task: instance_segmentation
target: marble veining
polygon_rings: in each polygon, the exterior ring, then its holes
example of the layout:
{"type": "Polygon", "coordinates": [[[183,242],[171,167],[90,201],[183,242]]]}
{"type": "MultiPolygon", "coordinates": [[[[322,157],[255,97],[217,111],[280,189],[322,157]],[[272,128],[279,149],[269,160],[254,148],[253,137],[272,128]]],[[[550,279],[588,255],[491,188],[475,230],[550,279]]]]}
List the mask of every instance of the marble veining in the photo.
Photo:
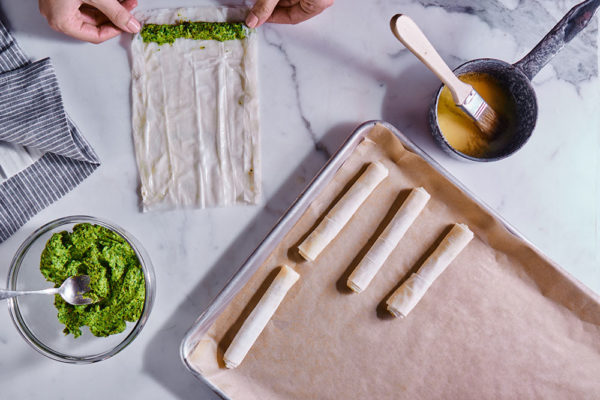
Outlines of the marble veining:
{"type": "Polygon", "coordinates": [[[300,87],[297,76],[297,68],[294,62],[292,62],[284,46],[280,41],[277,31],[272,29],[267,25],[264,29],[264,38],[266,43],[270,46],[274,47],[281,55],[291,70],[291,76],[290,76],[295,92],[295,98],[299,114],[303,124],[311,140],[313,141],[315,150],[324,157],[325,161],[330,158],[331,154],[328,150],[318,139],[318,137],[313,128],[310,121],[306,116],[302,104],[300,94],[300,87]]]}

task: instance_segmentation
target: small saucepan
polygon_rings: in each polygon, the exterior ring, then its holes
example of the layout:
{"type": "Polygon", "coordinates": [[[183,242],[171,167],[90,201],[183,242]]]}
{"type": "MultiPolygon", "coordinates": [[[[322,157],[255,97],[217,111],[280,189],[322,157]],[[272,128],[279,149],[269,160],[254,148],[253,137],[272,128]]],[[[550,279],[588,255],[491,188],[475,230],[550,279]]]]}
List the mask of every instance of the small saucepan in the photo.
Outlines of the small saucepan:
{"type": "Polygon", "coordinates": [[[537,102],[535,92],[531,83],[532,79],[549,61],[556,54],[588,24],[600,4],[600,0],[587,0],[573,7],[541,41],[525,56],[513,65],[497,59],[486,58],[469,61],[456,68],[453,72],[458,76],[471,73],[486,74],[501,85],[510,96],[516,111],[512,117],[510,134],[500,139],[483,154],[471,155],[458,150],[450,144],[441,131],[438,116],[438,111],[443,85],[438,90],[430,108],[428,118],[433,136],[438,144],[451,155],[463,160],[468,160],[484,162],[500,160],[512,154],[521,148],[531,136],[537,120],[537,102]]]}

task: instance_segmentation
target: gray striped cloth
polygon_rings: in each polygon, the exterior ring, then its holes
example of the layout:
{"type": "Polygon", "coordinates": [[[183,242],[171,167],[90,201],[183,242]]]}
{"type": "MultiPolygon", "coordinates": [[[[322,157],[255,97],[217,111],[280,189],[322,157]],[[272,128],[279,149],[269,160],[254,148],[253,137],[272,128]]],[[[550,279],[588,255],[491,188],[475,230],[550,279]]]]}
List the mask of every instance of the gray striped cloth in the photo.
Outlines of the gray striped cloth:
{"type": "Polygon", "coordinates": [[[98,158],[64,110],[59,87],[51,61],[46,59],[32,63],[24,54],[0,20],[0,144],[13,148],[26,154],[36,154],[40,155],[29,165],[9,177],[1,168],[4,160],[0,160],[0,242],[4,241],[35,214],[64,195],[76,186],[99,166],[98,158]]]}

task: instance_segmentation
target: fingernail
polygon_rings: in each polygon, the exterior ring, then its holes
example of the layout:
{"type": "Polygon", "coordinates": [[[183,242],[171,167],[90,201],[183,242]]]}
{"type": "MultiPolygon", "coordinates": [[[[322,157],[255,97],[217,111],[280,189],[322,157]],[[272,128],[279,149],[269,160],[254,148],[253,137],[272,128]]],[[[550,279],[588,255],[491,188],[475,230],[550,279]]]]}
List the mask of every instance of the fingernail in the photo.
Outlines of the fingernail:
{"type": "Polygon", "coordinates": [[[259,21],[258,17],[254,14],[254,13],[250,12],[246,19],[246,24],[250,29],[255,28],[259,21]]]}
{"type": "Polygon", "coordinates": [[[136,33],[140,31],[141,27],[140,23],[134,18],[132,16],[127,23],[127,28],[129,29],[131,33],[136,33]]]}

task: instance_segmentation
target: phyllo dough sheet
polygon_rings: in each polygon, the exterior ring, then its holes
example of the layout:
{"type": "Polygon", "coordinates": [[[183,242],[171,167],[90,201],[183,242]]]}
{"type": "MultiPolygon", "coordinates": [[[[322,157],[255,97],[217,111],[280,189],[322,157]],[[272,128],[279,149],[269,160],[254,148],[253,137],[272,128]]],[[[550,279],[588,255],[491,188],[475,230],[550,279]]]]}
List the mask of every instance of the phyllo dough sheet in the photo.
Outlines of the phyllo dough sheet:
{"type": "Polygon", "coordinates": [[[214,322],[186,359],[192,367],[233,399],[526,399],[600,399],[600,299],[520,238],[510,233],[503,224],[437,171],[421,157],[407,150],[393,133],[378,124],[368,133],[294,226],[214,322]],[[371,161],[382,161],[390,175],[379,184],[338,235],[313,263],[301,260],[296,248],[371,161]],[[439,277],[406,318],[394,318],[386,309],[385,300],[424,262],[455,223],[464,223],[476,235],[439,277]],[[347,279],[414,187],[422,187],[432,196],[367,288],[357,295],[346,286],[347,279]],[[301,275],[237,369],[225,369],[222,355],[270,283],[278,265],[291,265],[301,275]]]}
{"type": "MultiPolygon", "coordinates": [[[[240,204],[256,204],[260,196],[259,129],[256,54],[256,33],[249,32],[245,39],[227,41],[178,39],[172,44],[143,43],[140,33],[134,36],[131,47],[132,65],[133,136],[141,186],[143,211],[179,208],[199,208],[240,204]]],[[[158,9],[137,13],[136,17],[144,24],[174,24],[180,21],[237,22],[245,20],[246,10],[239,8],[199,8],[158,9]]]]}

